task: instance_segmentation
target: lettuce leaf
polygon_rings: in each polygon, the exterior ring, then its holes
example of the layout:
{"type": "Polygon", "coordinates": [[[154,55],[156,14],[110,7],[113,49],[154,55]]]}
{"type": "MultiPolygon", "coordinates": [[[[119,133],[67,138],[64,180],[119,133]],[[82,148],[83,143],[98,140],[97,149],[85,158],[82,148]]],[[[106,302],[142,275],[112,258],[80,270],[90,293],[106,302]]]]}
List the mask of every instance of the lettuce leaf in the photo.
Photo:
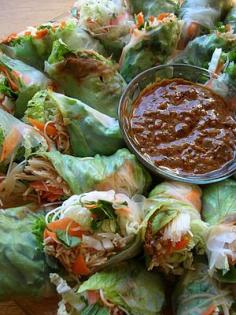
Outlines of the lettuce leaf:
{"type": "Polygon", "coordinates": [[[29,117],[45,123],[56,120],[59,114],[62,118],[65,128],[69,134],[71,150],[73,155],[82,157],[93,156],[96,154],[102,154],[109,155],[115,153],[118,149],[123,147],[123,141],[120,130],[118,121],[106,115],[99,112],[78,100],[70,98],[60,94],[49,91],[39,91],[28,104],[24,119],[27,123],[29,117]]]}
{"type": "Polygon", "coordinates": [[[68,46],[70,50],[76,52],[80,50],[93,50],[97,52],[102,55],[106,56],[107,55],[105,50],[101,43],[81,27],[81,25],[73,19],[67,19],[64,24],[63,22],[63,27],[58,27],[56,30],[56,38],[61,40],[68,46]]]}
{"type": "Polygon", "coordinates": [[[48,152],[43,154],[44,157],[50,160],[52,164],[58,173],[68,184],[72,192],[78,195],[82,193],[94,190],[98,190],[100,191],[113,189],[117,192],[125,193],[129,196],[145,193],[150,186],[151,178],[148,172],[140,165],[135,156],[126,149],[121,149],[109,157],[96,155],[94,158],[77,158],[72,156],[60,154],[59,152],[48,152]]]}
{"type": "Polygon", "coordinates": [[[236,181],[232,179],[228,179],[218,183],[212,184],[203,189],[203,210],[202,215],[205,221],[212,225],[227,222],[231,222],[235,218],[236,210],[236,181]]]}
{"type": "Polygon", "coordinates": [[[102,290],[105,298],[114,304],[120,306],[132,315],[152,315],[160,313],[164,303],[164,293],[162,281],[158,274],[145,271],[139,263],[132,261],[128,264],[124,263],[124,264],[109,270],[97,273],[92,276],[79,287],[78,293],[83,293],[89,290],[102,290]]]}
{"type": "Polygon", "coordinates": [[[59,83],[60,88],[64,91],[65,95],[76,98],[87,104],[97,110],[112,117],[117,117],[117,109],[120,98],[126,86],[125,81],[117,71],[117,66],[108,59],[105,58],[94,51],[90,50],[79,51],[76,53],[72,52],[67,45],[61,41],[54,42],[53,49],[48,61],[45,65],[45,69],[49,76],[59,83]]]}
{"type": "Polygon", "coordinates": [[[201,210],[201,199],[202,193],[200,187],[196,185],[184,183],[173,181],[165,181],[158,185],[150,192],[149,197],[156,196],[156,197],[165,198],[174,198],[174,199],[188,203],[199,211],[201,210]]]}

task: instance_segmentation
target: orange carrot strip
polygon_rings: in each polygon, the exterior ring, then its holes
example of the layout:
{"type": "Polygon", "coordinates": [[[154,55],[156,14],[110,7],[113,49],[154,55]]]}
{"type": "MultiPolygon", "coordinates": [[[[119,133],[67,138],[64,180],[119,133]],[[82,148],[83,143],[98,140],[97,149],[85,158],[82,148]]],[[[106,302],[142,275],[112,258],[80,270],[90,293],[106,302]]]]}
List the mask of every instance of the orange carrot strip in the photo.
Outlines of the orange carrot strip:
{"type": "Polygon", "coordinates": [[[170,13],[162,13],[160,14],[159,14],[158,18],[157,16],[158,21],[161,21],[170,15],[170,13]]]}
{"type": "Polygon", "coordinates": [[[47,229],[45,229],[44,232],[43,238],[46,239],[50,237],[51,238],[56,242],[58,242],[57,238],[56,233],[52,232],[47,229]]]}
{"type": "Polygon", "coordinates": [[[63,194],[63,190],[61,188],[57,188],[52,185],[48,185],[45,183],[41,181],[33,181],[35,182],[31,182],[30,186],[35,189],[38,190],[42,191],[49,192],[59,195],[62,195],[63,194]]]}
{"type": "Polygon", "coordinates": [[[21,139],[21,135],[17,128],[13,128],[9,134],[6,137],[3,144],[1,156],[0,161],[1,162],[3,161],[12,154],[19,143],[21,139]]]}
{"type": "Polygon", "coordinates": [[[180,241],[175,244],[174,248],[175,250],[179,250],[184,249],[187,245],[189,241],[189,238],[185,236],[186,237],[183,237],[180,241]]]}
{"type": "Polygon", "coordinates": [[[192,191],[187,194],[186,195],[186,199],[192,203],[196,208],[199,212],[201,208],[201,201],[199,197],[200,193],[197,189],[193,189],[192,191]]]}
{"type": "Polygon", "coordinates": [[[35,35],[36,40],[37,39],[41,39],[47,35],[48,33],[48,29],[46,28],[44,29],[38,30],[35,35]]]}
{"type": "Polygon", "coordinates": [[[136,16],[136,24],[138,28],[142,26],[144,23],[144,17],[142,12],[141,12],[137,15],[136,16]]]}
{"type": "Polygon", "coordinates": [[[87,266],[85,261],[83,255],[79,255],[75,261],[72,267],[72,269],[73,273],[77,275],[81,275],[85,276],[89,274],[90,272],[90,271],[87,266]]]}
{"type": "Polygon", "coordinates": [[[13,91],[18,91],[19,89],[17,85],[11,77],[7,70],[4,66],[0,65],[0,71],[2,71],[6,77],[13,91]]]}
{"type": "Polygon", "coordinates": [[[72,219],[65,217],[65,218],[55,221],[52,222],[47,225],[47,227],[50,231],[54,232],[58,230],[64,230],[64,231],[68,230],[68,235],[73,236],[81,237],[83,233],[84,232],[80,230],[76,230],[74,229],[79,227],[79,224],[72,220],[72,219]]]}
{"type": "MultiPolygon", "coordinates": [[[[32,118],[28,118],[29,123],[34,127],[38,129],[43,132],[44,132],[45,126],[45,124],[37,120],[32,118]]],[[[57,130],[54,126],[50,125],[47,125],[46,129],[46,133],[50,136],[52,137],[56,136],[57,132],[57,130]]]]}
{"type": "Polygon", "coordinates": [[[211,305],[207,310],[202,313],[202,315],[213,315],[211,314],[215,311],[216,307],[215,305],[211,305]]]}

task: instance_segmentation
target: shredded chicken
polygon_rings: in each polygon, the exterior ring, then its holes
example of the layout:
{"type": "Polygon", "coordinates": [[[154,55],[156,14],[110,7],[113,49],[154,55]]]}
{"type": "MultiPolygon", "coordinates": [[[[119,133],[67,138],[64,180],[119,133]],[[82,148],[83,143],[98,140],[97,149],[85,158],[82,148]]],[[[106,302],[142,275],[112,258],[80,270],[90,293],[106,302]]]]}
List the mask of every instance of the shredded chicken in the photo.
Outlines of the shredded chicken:
{"type": "MultiPolygon", "coordinates": [[[[57,258],[65,268],[69,272],[73,273],[73,265],[80,254],[84,256],[86,264],[89,269],[92,273],[97,270],[97,268],[107,262],[108,258],[116,254],[121,251],[121,249],[125,248],[130,240],[131,240],[133,236],[123,237],[118,234],[109,233],[103,233],[105,239],[105,234],[109,236],[113,246],[112,248],[106,249],[102,246],[99,250],[87,246],[82,241],[81,245],[73,248],[66,248],[62,243],[56,243],[53,239],[49,237],[43,241],[45,244],[44,249],[47,254],[53,256],[57,258]],[[113,234],[111,239],[110,234],[113,234]]],[[[99,234],[93,234],[91,237],[96,240],[103,240],[99,234]]]]}
{"type": "Polygon", "coordinates": [[[19,164],[14,163],[11,161],[8,168],[7,174],[5,175],[0,176],[0,206],[4,208],[14,207],[14,206],[22,204],[22,201],[37,201],[37,195],[36,197],[35,194],[28,193],[28,199],[24,198],[25,193],[27,190],[27,185],[22,182],[18,179],[18,175],[22,173],[24,166],[26,162],[24,161],[19,164]]]}
{"type": "Polygon", "coordinates": [[[58,113],[56,116],[55,121],[49,121],[45,124],[44,131],[44,136],[48,138],[51,138],[54,142],[55,143],[58,150],[59,151],[65,154],[69,154],[70,152],[70,139],[66,129],[64,125],[63,117],[58,113]],[[56,135],[53,137],[49,137],[49,135],[47,133],[47,128],[50,124],[51,125],[55,127],[57,132],[56,131],[56,135]]]}
{"type": "MultiPolygon", "coordinates": [[[[34,157],[28,161],[28,163],[24,168],[21,173],[18,173],[16,177],[19,180],[25,180],[31,182],[33,182],[37,181],[45,183],[45,187],[47,186],[51,186],[55,188],[56,189],[62,189],[64,194],[64,196],[69,196],[72,194],[68,185],[58,174],[50,162],[50,161],[44,158],[40,157],[34,157]]],[[[26,196],[34,189],[32,188],[31,188],[25,192],[23,196],[26,196]]],[[[40,190],[39,193],[40,195],[40,190]]]]}
{"type": "MultiPolygon", "coordinates": [[[[177,261],[173,261],[171,258],[174,252],[177,252],[173,247],[177,244],[168,239],[164,239],[165,229],[161,230],[155,235],[152,234],[152,224],[153,223],[149,222],[146,232],[145,239],[145,245],[144,245],[146,253],[150,256],[151,260],[149,266],[149,271],[156,267],[158,267],[166,273],[173,273],[177,275],[181,275],[185,268],[190,270],[193,260],[193,255],[191,251],[183,253],[183,260],[181,260],[181,251],[178,249],[178,253],[180,256],[177,261]]],[[[191,241],[191,235],[183,235],[191,241]]],[[[182,253],[184,250],[182,248],[182,253]]],[[[187,248],[187,243],[186,246],[187,248]]]]}

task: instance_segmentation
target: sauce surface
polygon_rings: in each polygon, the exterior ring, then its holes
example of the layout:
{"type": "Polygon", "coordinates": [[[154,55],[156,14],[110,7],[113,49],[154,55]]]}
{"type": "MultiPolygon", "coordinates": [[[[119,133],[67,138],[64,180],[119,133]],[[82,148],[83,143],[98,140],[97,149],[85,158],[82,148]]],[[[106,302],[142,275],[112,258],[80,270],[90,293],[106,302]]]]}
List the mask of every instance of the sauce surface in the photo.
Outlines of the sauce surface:
{"type": "Polygon", "coordinates": [[[236,146],[236,122],[234,119],[232,111],[224,100],[219,96],[206,87],[181,79],[174,79],[170,80],[165,80],[155,83],[144,90],[134,104],[130,119],[129,133],[139,151],[149,157],[156,166],[163,167],[177,171],[180,173],[205,174],[218,169],[222,168],[225,164],[233,159],[236,146]]]}

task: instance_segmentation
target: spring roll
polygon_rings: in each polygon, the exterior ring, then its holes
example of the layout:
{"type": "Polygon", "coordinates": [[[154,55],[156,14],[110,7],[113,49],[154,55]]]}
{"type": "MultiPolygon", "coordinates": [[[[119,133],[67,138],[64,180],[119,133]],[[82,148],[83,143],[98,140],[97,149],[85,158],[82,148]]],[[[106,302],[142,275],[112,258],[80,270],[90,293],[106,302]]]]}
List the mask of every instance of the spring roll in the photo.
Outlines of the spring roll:
{"type": "Polygon", "coordinates": [[[117,117],[117,109],[120,98],[126,86],[126,83],[117,70],[117,66],[110,60],[105,58],[94,51],[90,50],[79,51],[76,53],[72,52],[66,44],[60,40],[54,43],[52,52],[46,64],[45,69],[49,76],[55,80],[67,96],[73,97],[78,99],[99,111],[112,117],[117,117]]]}
{"type": "Polygon", "coordinates": [[[219,1],[211,0],[185,0],[182,5],[180,11],[180,16],[183,20],[184,24],[181,41],[180,48],[184,48],[189,41],[200,35],[201,32],[208,32],[215,29],[215,25],[219,20],[225,16],[232,6],[233,2],[232,0],[217,0],[219,1]]]}
{"type": "MultiPolygon", "coordinates": [[[[218,183],[210,185],[203,190],[203,217],[205,221],[211,225],[211,227],[207,236],[207,252],[209,263],[209,268],[211,275],[216,271],[223,276],[228,277],[227,273],[235,273],[236,257],[236,196],[235,198],[236,190],[236,181],[229,179],[218,183]]],[[[232,282],[236,283],[236,277],[232,278],[232,282]]]]}
{"type": "Polygon", "coordinates": [[[70,153],[76,156],[84,157],[93,156],[97,154],[111,155],[124,146],[123,140],[121,134],[118,121],[115,119],[99,112],[78,100],[70,98],[60,94],[49,91],[39,91],[28,104],[26,112],[25,111],[24,121],[31,124],[41,131],[46,133],[47,138],[48,137],[55,143],[57,150],[63,153],[70,153]]]}
{"type": "Polygon", "coordinates": [[[72,14],[77,17],[82,28],[86,29],[91,35],[99,40],[105,48],[108,54],[108,55],[112,55],[115,59],[119,59],[122,49],[126,45],[129,40],[130,36],[130,30],[134,23],[132,18],[130,14],[125,0],[98,0],[78,0],[74,5],[72,9],[72,14]]]}
{"type": "Polygon", "coordinates": [[[5,110],[10,111],[14,109],[8,108],[6,103],[4,101],[5,95],[8,99],[10,98],[15,104],[14,112],[17,117],[22,117],[26,108],[27,103],[33,96],[36,92],[42,89],[49,87],[53,87],[52,81],[47,78],[46,75],[32,67],[18,60],[12,59],[6,55],[0,52],[0,88],[1,102],[5,110]]]}
{"type": "Polygon", "coordinates": [[[141,12],[136,18],[137,22],[136,26],[133,30],[130,42],[124,47],[120,61],[120,71],[126,82],[130,82],[137,74],[153,66],[166,63],[174,52],[177,46],[180,35],[181,28],[181,24],[173,14],[161,14],[158,18],[151,17],[146,23],[141,12]]]}
{"type": "Polygon", "coordinates": [[[35,205],[26,205],[26,206],[0,211],[0,249],[1,253],[0,262],[0,267],[2,271],[0,275],[0,300],[5,300],[23,297],[42,298],[55,294],[53,289],[50,284],[49,273],[59,271],[57,265],[51,261],[51,267],[47,264],[45,255],[42,248],[39,247],[38,239],[32,231],[34,229],[38,230],[39,226],[34,225],[36,219],[38,220],[42,219],[43,215],[36,214],[30,210],[35,210],[35,205]]]}
{"type": "Polygon", "coordinates": [[[44,63],[50,55],[54,40],[62,39],[74,52],[83,49],[92,49],[102,54],[105,53],[104,49],[98,40],[91,37],[86,31],[82,29],[74,19],[69,19],[60,23],[49,23],[41,25],[37,27],[30,27],[18,34],[12,34],[0,43],[1,50],[11,58],[18,59],[29,65],[30,65],[42,71],[44,70],[44,63]]]}
{"type": "Polygon", "coordinates": [[[223,62],[223,64],[228,60],[224,54],[232,52],[236,49],[236,36],[230,32],[223,32],[215,31],[210,34],[201,36],[188,43],[187,47],[175,57],[172,61],[176,63],[183,63],[190,64],[207,69],[210,67],[210,71],[218,74],[222,69],[220,66],[220,62],[223,62]],[[213,57],[213,53],[217,50],[218,54],[213,57]],[[214,62],[214,64],[210,65],[211,61],[214,62]]]}
{"type": "Polygon", "coordinates": [[[233,302],[233,297],[228,289],[221,289],[218,283],[213,279],[209,277],[208,272],[208,268],[206,264],[202,263],[198,263],[194,266],[194,270],[188,271],[180,280],[177,284],[173,297],[173,308],[176,315],[185,315],[189,314],[194,315],[201,315],[205,314],[210,315],[217,314],[227,315],[231,314],[230,309],[233,302]]]}
{"type": "Polygon", "coordinates": [[[181,1],[177,0],[165,0],[167,1],[159,0],[154,1],[152,0],[128,0],[128,2],[131,8],[133,14],[138,14],[141,12],[143,13],[145,18],[147,19],[151,16],[157,16],[162,13],[174,13],[174,14],[178,13],[179,7],[181,1]]]}
{"type": "Polygon", "coordinates": [[[81,158],[61,154],[55,151],[40,154],[29,159],[26,165],[15,166],[4,178],[0,186],[0,191],[7,191],[5,198],[1,194],[3,204],[17,197],[15,190],[16,186],[24,183],[25,190],[21,194],[21,198],[32,200],[38,200],[41,202],[53,202],[67,198],[74,194],[79,194],[95,190],[108,190],[113,189],[117,192],[123,193],[131,197],[136,194],[141,194],[146,192],[150,186],[151,178],[148,172],[140,165],[135,156],[130,153],[127,149],[121,149],[111,156],[102,156],[96,155],[95,157],[81,158]]]}
{"type": "Polygon", "coordinates": [[[99,272],[93,275],[86,281],[80,285],[76,293],[77,288],[73,289],[69,287],[65,281],[55,273],[51,275],[51,281],[56,285],[58,293],[62,296],[62,300],[59,304],[59,308],[58,313],[64,311],[64,315],[98,314],[111,315],[126,315],[124,314],[137,315],[143,314],[148,315],[156,315],[160,314],[165,300],[163,283],[161,277],[156,273],[147,272],[139,262],[131,261],[130,262],[99,272]],[[71,309],[67,313],[66,309],[71,309]]]}
{"type": "Polygon", "coordinates": [[[144,228],[143,235],[145,244],[144,248],[147,259],[148,269],[151,270],[156,267],[165,273],[170,274],[180,275],[184,273],[186,269],[191,269],[194,255],[197,253],[200,255],[205,253],[205,236],[207,229],[207,225],[201,219],[199,208],[199,201],[201,196],[201,192],[199,188],[192,185],[187,190],[185,183],[181,191],[181,184],[179,182],[177,192],[172,192],[164,188],[168,186],[166,182],[165,186],[161,184],[155,188],[150,194],[146,202],[146,216],[144,222],[144,228]],[[183,195],[179,197],[180,190],[183,195]],[[165,192],[163,194],[163,187],[165,192]]]}
{"type": "Polygon", "coordinates": [[[140,233],[142,220],[144,215],[143,206],[144,197],[140,195],[130,199],[126,194],[118,194],[113,190],[108,191],[94,191],[87,193],[72,196],[59,207],[48,213],[45,218],[46,226],[43,236],[44,251],[49,255],[55,257],[64,267],[68,273],[77,276],[87,276],[102,268],[116,264],[135,256],[142,250],[142,242],[140,233]]]}

